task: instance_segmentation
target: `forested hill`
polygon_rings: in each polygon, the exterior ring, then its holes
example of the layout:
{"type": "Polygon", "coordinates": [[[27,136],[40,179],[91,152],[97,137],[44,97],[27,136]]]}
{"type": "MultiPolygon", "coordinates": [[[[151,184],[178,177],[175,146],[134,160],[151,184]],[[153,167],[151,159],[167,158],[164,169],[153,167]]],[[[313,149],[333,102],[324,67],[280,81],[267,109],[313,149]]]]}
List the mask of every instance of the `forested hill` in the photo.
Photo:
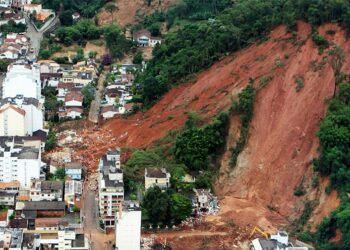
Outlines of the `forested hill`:
{"type": "Polygon", "coordinates": [[[155,48],[154,57],[148,64],[147,70],[138,78],[140,85],[138,92],[137,101],[141,101],[147,106],[151,105],[173,86],[183,81],[187,77],[201,70],[209,67],[214,62],[227,53],[235,51],[263,38],[273,28],[280,24],[285,24],[292,32],[296,27],[296,20],[305,20],[314,27],[327,22],[340,22],[346,29],[350,29],[350,2],[346,0],[321,0],[317,1],[303,0],[296,1],[292,0],[238,0],[232,6],[230,1],[224,0],[218,1],[206,0],[202,1],[184,0],[184,2],[170,9],[165,15],[165,20],[170,27],[176,19],[192,20],[175,33],[169,33],[162,45],[155,48]],[[212,7],[215,2],[215,8],[212,7]]]}
{"type": "Polygon", "coordinates": [[[90,18],[96,15],[97,11],[101,8],[108,2],[111,0],[42,0],[42,3],[44,7],[50,9],[59,10],[61,5],[62,5],[65,10],[67,10],[78,11],[82,16],[90,18]]]}

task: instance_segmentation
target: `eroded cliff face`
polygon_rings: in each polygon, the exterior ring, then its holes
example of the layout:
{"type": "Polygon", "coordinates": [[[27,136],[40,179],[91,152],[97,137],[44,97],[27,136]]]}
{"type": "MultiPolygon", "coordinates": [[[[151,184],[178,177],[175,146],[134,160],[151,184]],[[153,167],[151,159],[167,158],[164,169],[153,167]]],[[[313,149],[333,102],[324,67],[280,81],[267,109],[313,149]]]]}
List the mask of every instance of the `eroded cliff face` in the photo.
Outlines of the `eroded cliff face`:
{"type": "MultiPolygon", "coordinates": [[[[304,199],[318,199],[323,193],[309,188],[312,171],[311,160],[317,156],[318,140],[316,135],[319,125],[327,110],[327,102],[333,95],[335,84],[334,74],[327,52],[321,54],[310,38],[311,29],[306,23],[299,23],[298,33],[296,37],[286,33],[284,27],[278,27],[272,32],[269,40],[258,45],[253,45],[225,58],[208,69],[198,74],[195,80],[172,89],[153,107],[143,114],[139,113],[126,119],[117,118],[106,123],[98,130],[108,134],[106,139],[97,141],[99,131],[91,134],[85,130],[84,139],[90,147],[77,149],[76,153],[92,168],[97,167],[97,159],[109,148],[116,146],[132,148],[144,148],[152,146],[154,142],[164,137],[169,131],[182,128],[190,111],[196,111],[204,122],[208,122],[219,112],[228,110],[232,102],[240,91],[246,87],[250,78],[255,79],[255,86],[258,90],[247,145],[239,156],[235,169],[229,166],[230,149],[239,135],[239,117],[232,117],[227,149],[222,159],[219,178],[216,183],[216,191],[222,202],[221,211],[218,216],[207,218],[211,220],[224,221],[231,218],[239,224],[256,224],[266,228],[286,223],[302,212],[304,199]],[[294,197],[294,188],[302,182],[310,195],[302,197],[294,197]],[[273,79],[261,86],[261,79],[269,75],[273,79]]],[[[320,32],[330,41],[342,47],[345,53],[345,60],[342,71],[350,72],[349,56],[350,44],[346,41],[344,32],[337,25],[326,25],[320,28],[320,32]],[[335,30],[335,35],[327,35],[329,29],[335,30]]],[[[316,210],[320,218],[338,204],[338,198],[335,194],[332,199],[323,198],[316,210]]]]}

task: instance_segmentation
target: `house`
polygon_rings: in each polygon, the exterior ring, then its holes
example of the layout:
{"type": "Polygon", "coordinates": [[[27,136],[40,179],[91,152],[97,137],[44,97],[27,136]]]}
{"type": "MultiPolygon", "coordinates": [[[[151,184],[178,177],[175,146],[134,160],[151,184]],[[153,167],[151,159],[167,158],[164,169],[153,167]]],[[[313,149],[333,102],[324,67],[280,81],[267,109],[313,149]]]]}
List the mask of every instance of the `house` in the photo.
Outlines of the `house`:
{"type": "Polygon", "coordinates": [[[80,91],[72,91],[65,94],[64,103],[65,104],[63,108],[59,110],[59,117],[62,118],[70,118],[74,119],[77,118],[81,118],[83,113],[83,106],[82,108],[84,98],[80,91]]]}
{"type": "Polygon", "coordinates": [[[41,74],[50,73],[60,73],[62,76],[62,74],[63,73],[59,72],[60,68],[60,65],[54,61],[52,60],[40,60],[36,63],[40,65],[40,72],[41,74]]]}
{"type": "Polygon", "coordinates": [[[67,177],[72,180],[81,180],[82,178],[82,171],[83,167],[81,163],[77,162],[70,162],[65,164],[65,172],[67,177]]]}
{"type": "Polygon", "coordinates": [[[31,181],[33,179],[39,179],[41,175],[41,170],[45,165],[41,160],[41,141],[24,141],[26,140],[15,141],[15,139],[11,137],[6,137],[0,139],[0,162],[4,163],[0,165],[0,172],[4,173],[0,177],[0,182],[6,182],[19,181],[22,187],[30,187],[31,181]]]}
{"type": "Polygon", "coordinates": [[[103,119],[107,119],[115,117],[119,112],[118,108],[117,108],[113,105],[109,105],[111,106],[105,106],[101,108],[101,114],[103,118],[103,119]]]}
{"type": "Polygon", "coordinates": [[[116,245],[116,249],[121,250],[129,250],[131,249],[136,250],[140,250],[141,234],[141,209],[138,203],[132,202],[125,202],[123,205],[123,209],[117,212],[116,221],[115,239],[116,245]]]}
{"type": "Polygon", "coordinates": [[[288,233],[284,231],[279,231],[275,234],[271,235],[269,239],[263,239],[257,238],[252,241],[249,248],[251,250],[310,250],[314,248],[310,246],[301,242],[298,242],[295,246],[290,242],[289,241],[288,233]]]}
{"type": "Polygon", "coordinates": [[[13,44],[28,45],[30,38],[23,34],[13,33],[8,33],[5,40],[4,41],[5,44],[13,44]]]}
{"type": "Polygon", "coordinates": [[[59,112],[59,117],[62,118],[70,118],[72,119],[81,118],[83,114],[83,108],[81,107],[67,107],[63,109],[60,109],[59,112]]]}
{"type": "Polygon", "coordinates": [[[136,43],[137,41],[138,46],[143,47],[154,47],[158,44],[161,44],[162,41],[161,38],[157,37],[153,37],[149,31],[145,30],[141,30],[139,31],[134,33],[133,35],[133,39],[136,43]]]}
{"type": "Polygon", "coordinates": [[[54,15],[53,14],[52,12],[44,10],[41,11],[36,13],[35,17],[37,21],[44,22],[50,18],[50,16],[54,15]]]}
{"type": "MultiPolygon", "coordinates": [[[[17,24],[21,23],[22,24],[26,24],[25,18],[20,14],[14,12],[13,10],[6,8],[1,7],[0,9],[0,25],[4,25],[9,23],[11,21],[17,24]]],[[[1,5],[1,3],[8,1],[6,0],[0,0],[0,7],[1,5]]]]}
{"type": "Polygon", "coordinates": [[[4,121],[0,126],[0,136],[32,136],[35,131],[43,130],[43,122],[44,118],[43,115],[44,105],[35,98],[27,98],[20,95],[13,97],[7,97],[0,101],[0,121],[4,121]],[[16,126],[13,125],[16,124],[16,126]]]}
{"type": "Polygon", "coordinates": [[[84,96],[78,91],[70,91],[72,92],[68,92],[65,97],[65,102],[64,100],[65,107],[82,107],[83,103],[84,96]]]}
{"type": "Polygon", "coordinates": [[[15,205],[16,195],[17,194],[5,192],[4,191],[0,191],[0,205],[5,206],[13,206],[15,205]]]}
{"type": "Polygon", "coordinates": [[[4,192],[17,194],[19,190],[20,186],[20,182],[16,180],[15,181],[5,182],[0,182],[0,192],[4,192]]]}
{"type": "Polygon", "coordinates": [[[65,213],[65,203],[62,201],[27,201],[25,202],[17,202],[16,205],[16,212],[17,216],[19,216],[23,218],[28,218],[26,219],[41,217],[59,217],[64,215],[65,213]]]}
{"type": "Polygon", "coordinates": [[[204,211],[208,211],[212,209],[216,209],[217,207],[217,198],[211,194],[210,189],[209,190],[205,189],[193,189],[193,190],[195,194],[195,201],[194,206],[198,208],[199,210],[204,211]]]}
{"type": "Polygon", "coordinates": [[[38,65],[34,64],[32,65],[16,63],[17,64],[12,64],[8,67],[8,71],[5,79],[3,83],[2,97],[5,98],[9,97],[11,98],[20,95],[24,97],[30,98],[34,98],[41,101],[41,92],[40,71],[38,65]]]}
{"type": "Polygon", "coordinates": [[[65,193],[64,200],[67,207],[70,212],[74,212],[74,208],[76,207],[80,208],[80,201],[82,194],[83,190],[83,186],[81,181],[73,180],[67,180],[65,183],[65,193]]]}
{"type": "Polygon", "coordinates": [[[171,175],[163,168],[146,168],[145,171],[145,190],[146,190],[153,186],[157,186],[162,189],[166,189],[170,187],[170,179],[171,175]]]}
{"type": "Polygon", "coordinates": [[[62,78],[62,73],[41,73],[40,75],[40,79],[43,87],[49,86],[47,87],[53,87],[57,88],[61,78],[62,78]]]}
{"type": "Polygon", "coordinates": [[[7,46],[2,45],[0,48],[0,59],[6,59],[15,60],[19,58],[20,56],[20,50],[8,48],[7,46]]]}
{"type": "Polygon", "coordinates": [[[83,86],[82,85],[78,85],[72,82],[59,82],[57,86],[58,93],[57,96],[57,100],[60,101],[64,101],[65,99],[66,94],[69,92],[80,91],[83,86]]]}
{"type": "Polygon", "coordinates": [[[103,223],[106,228],[110,228],[115,226],[115,218],[116,212],[120,208],[121,204],[124,199],[124,191],[123,172],[120,167],[120,148],[116,148],[115,150],[108,150],[104,156],[100,159],[99,166],[98,188],[99,200],[99,213],[100,219],[103,223]]]}
{"type": "Polygon", "coordinates": [[[105,99],[107,103],[106,105],[115,105],[116,103],[116,98],[118,97],[120,99],[122,95],[122,91],[116,88],[112,88],[114,89],[106,89],[105,94],[105,99]]]}
{"type": "Polygon", "coordinates": [[[76,12],[72,14],[73,21],[78,21],[80,18],[81,17],[79,13],[77,12],[76,12]]]}
{"type": "Polygon", "coordinates": [[[31,186],[30,189],[30,193],[29,193],[31,201],[62,201],[63,199],[63,183],[60,181],[50,181],[32,180],[31,186]]]}

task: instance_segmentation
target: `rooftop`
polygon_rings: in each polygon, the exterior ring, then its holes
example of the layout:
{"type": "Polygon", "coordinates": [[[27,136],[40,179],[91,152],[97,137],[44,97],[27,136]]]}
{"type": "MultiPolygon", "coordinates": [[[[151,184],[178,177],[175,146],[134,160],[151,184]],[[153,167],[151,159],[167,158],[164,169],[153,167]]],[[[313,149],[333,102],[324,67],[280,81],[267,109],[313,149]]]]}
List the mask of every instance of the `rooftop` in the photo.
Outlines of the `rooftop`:
{"type": "MultiPolygon", "coordinates": [[[[27,202],[23,202],[23,206],[22,210],[35,210],[39,211],[54,210],[52,211],[60,210],[64,210],[65,208],[65,203],[62,201],[25,201],[27,202]]],[[[20,202],[17,202],[16,207],[17,210],[17,204],[20,202]]],[[[20,210],[19,208],[18,210],[20,210]]]]}
{"type": "Polygon", "coordinates": [[[151,178],[167,178],[167,173],[165,169],[157,168],[147,168],[145,171],[145,173],[146,177],[151,178]]]}

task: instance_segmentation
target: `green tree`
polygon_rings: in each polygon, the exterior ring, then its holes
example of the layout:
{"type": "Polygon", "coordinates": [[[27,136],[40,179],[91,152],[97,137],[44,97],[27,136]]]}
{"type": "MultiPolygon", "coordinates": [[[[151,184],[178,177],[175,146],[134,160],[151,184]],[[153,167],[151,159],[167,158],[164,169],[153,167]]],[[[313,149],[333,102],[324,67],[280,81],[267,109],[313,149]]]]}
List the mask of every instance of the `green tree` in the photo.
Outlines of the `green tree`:
{"type": "Polygon", "coordinates": [[[65,168],[59,168],[55,171],[54,176],[54,178],[57,180],[62,180],[62,182],[65,178],[66,177],[65,168]]]}
{"type": "Polygon", "coordinates": [[[39,54],[39,58],[44,59],[45,59],[45,60],[50,58],[51,54],[51,52],[47,49],[43,49],[41,50],[40,50],[39,54]]]}
{"type": "Polygon", "coordinates": [[[83,95],[84,96],[83,105],[85,108],[89,108],[91,104],[95,97],[95,89],[94,87],[90,85],[87,85],[82,88],[81,92],[83,95]]]}
{"type": "Polygon", "coordinates": [[[124,55],[125,53],[129,51],[132,45],[132,42],[125,38],[125,37],[121,30],[115,25],[109,25],[104,28],[104,37],[105,35],[106,44],[110,51],[113,57],[117,59],[121,59],[124,55]]]}
{"type": "Polygon", "coordinates": [[[64,11],[60,14],[59,19],[60,19],[60,23],[64,26],[69,26],[73,25],[73,15],[72,17],[73,11],[71,10],[67,10],[65,11],[64,11]]]}
{"type": "Polygon", "coordinates": [[[171,195],[171,215],[175,222],[175,224],[179,224],[180,223],[191,215],[192,211],[192,205],[191,200],[184,196],[178,193],[175,193],[171,195]]]}
{"type": "Polygon", "coordinates": [[[133,64],[142,64],[143,60],[143,56],[142,51],[138,50],[134,56],[133,60],[133,64]]]}
{"type": "Polygon", "coordinates": [[[50,151],[48,150],[52,150],[55,147],[56,143],[56,135],[51,126],[48,133],[47,140],[45,146],[45,150],[50,151]]]}
{"type": "Polygon", "coordinates": [[[162,192],[162,190],[157,186],[155,186],[148,189],[144,197],[142,204],[143,209],[144,209],[149,221],[152,225],[153,228],[158,228],[156,227],[160,224],[167,224],[168,220],[169,210],[171,200],[167,192],[162,192]]]}

